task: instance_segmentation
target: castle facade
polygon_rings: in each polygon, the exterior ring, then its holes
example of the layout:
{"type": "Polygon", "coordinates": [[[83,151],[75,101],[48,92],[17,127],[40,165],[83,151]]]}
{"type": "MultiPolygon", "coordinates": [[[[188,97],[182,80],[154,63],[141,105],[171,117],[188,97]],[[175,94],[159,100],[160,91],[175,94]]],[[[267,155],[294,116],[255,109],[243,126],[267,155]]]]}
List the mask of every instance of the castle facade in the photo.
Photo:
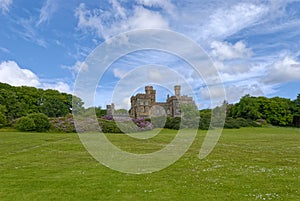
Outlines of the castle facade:
{"type": "Polygon", "coordinates": [[[133,118],[138,118],[140,117],[149,118],[152,116],[160,116],[165,115],[169,117],[180,117],[181,115],[180,108],[180,104],[190,104],[195,105],[193,98],[186,95],[181,96],[181,86],[177,84],[174,88],[175,95],[170,97],[171,96],[167,95],[166,102],[156,102],[156,90],[153,89],[153,86],[146,86],[145,89],[145,93],[140,93],[136,95],[131,97],[131,107],[129,111],[130,117],[133,118]]]}

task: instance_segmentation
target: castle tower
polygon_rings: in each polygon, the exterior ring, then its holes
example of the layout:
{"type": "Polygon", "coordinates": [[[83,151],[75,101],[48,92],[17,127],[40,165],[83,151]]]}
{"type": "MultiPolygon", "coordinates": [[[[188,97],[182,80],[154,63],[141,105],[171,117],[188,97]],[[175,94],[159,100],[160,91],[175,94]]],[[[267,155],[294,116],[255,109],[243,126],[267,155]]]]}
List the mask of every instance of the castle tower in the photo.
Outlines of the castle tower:
{"type": "Polygon", "coordinates": [[[145,89],[146,94],[149,96],[152,104],[156,102],[156,90],[153,90],[153,86],[146,86],[145,89]]]}
{"type": "Polygon", "coordinates": [[[180,85],[176,85],[174,86],[175,96],[178,98],[180,98],[180,94],[181,86],[180,85]]]}
{"type": "Polygon", "coordinates": [[[111,116],[114,115],[115,106],[113,102],[111,105],[106,105],[107,115],[111,116]]]}
{"type": "Polygon", "coordinates": [[[153,92],[153,86],[145,86],[145,90],[146,94],[150,95],[151,93],[152,90],[153,92]]]}

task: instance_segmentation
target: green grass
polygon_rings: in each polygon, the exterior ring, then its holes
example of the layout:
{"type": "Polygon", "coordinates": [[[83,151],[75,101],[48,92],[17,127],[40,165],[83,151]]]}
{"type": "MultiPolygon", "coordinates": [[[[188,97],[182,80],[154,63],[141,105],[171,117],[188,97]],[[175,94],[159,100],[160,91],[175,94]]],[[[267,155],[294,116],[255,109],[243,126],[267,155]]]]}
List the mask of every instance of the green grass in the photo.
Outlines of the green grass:
{"type": "MultiPolygon", "coordinates": [[[[289,128],[244,128],[240,129],[224,130],[219,142],[211,154],[203,160],[197,158],[206,131],[201,131],[187,153],[179,160],[167,168],[155,173],[142,175],[134,175],[117,172],[105,167],[92,158],[84,148],[76,134],[36,133],[0,132],[0,200],[114,200],[170,200],[174,201],[225,200],[300,200],[300,130],[289,128]]],[[[107,136],[111,141],[123,149],[138,153],[144,153],[160,149],[174,137],[176,131],[164,130],[161,134],[150,140],[142,140],[132,139],[124,135],[111,134],[107,136]]]]}

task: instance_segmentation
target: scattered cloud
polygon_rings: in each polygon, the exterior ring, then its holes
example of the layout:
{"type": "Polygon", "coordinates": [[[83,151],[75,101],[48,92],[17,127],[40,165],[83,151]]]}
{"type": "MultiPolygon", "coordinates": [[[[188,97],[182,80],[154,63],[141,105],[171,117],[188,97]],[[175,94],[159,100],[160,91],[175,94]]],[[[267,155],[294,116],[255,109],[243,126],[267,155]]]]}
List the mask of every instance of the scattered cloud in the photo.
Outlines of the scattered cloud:
{"type": "Polygon", "coordinates": [[[119,17],[123,19],[126,18],[126,9],[122,7],[118,1],[116,0],[110,0],[111,5],[112,4],[114,12],[115,12],[115,18],[118,18],[119,17]]]}
{"type": "Polygon", "coordinates": [[[224,60],[241,59],[252,57],[253,53],[251,49],[246,47],[245,43],[241,41],[236,42],[235,44],[231,44],[227,42],[225,42],[213,41],[211,44],[212,52],[211,52],[214,57],[220,60],[224,60]]]}
{"type": "Polygon", "coordinates": [[[43,23],[48,21],[52,16],[55,11],[56,11],[58,6],[56,2],[54,1],[56,0],[46,0],[46,1],[43,6],[40,10],[40,14],[39,19],[37,22],[37,26],[38,26],[43,23]]]}
{"type": "Polygon", "coordinates": [[[4,62],[0,63],[0,82],[7,83],[14,86],[21,86],[23,85],[37,87],[41,84],[37,75],[31,71],[27,69],[22,69],[16,62],[12,61],[2,61],[4,62]]]}
{"type": "Polygon", "coordinates": [[[73,66],[69,66],[63,65],[62,68],[65,69],[70,70],[71,74],[72,72],[73,77],[75,77],[79,71],[87,71],[88,69],[88,64],[84,62],[80,61],[76,61],[74,65],[73,66]]]}
{"type": "Polygon", "coordinates": [[[267,75],[262,79],[263,82],[269,84],[277,84],[294,81],[300,81],[300,62],[295,60],[293,57],[289,56],[285,56],[282,60],[276,62],[272,65],[267,67],[268,69],[267,75]]]}
{"type": "Polygon", "coordinates": [[[70,93],[72,92],[70,86],[66,83],[61,81],[57,81],[57,82],[41,80],[37,75],[30,70],[28,69],[22,68],[14,61],[4,61],[0,63],[0,82],[9,84],[13,86],[29,86],[46,89],[53,89],[57,90],[61,92],[70,93]]]}
{"type": "Polygon", "coordinates": [[[13,2],[13,0],[0,0],[0,11],[1,9],[3,13],[5,13],[9,11],[9,7],[13,2]]]}
{"type": "Polygon", "coordinates": [[[15,29],[15,32],[26,41],[32,42],[42,47],[46,48],[48,44],[47,43],[43,38],[41,38],[35,27],[35,22],[34,18],[24,19],[22,18],[17,21],[17,22],[20,26],[20,28],[15,29]]]}
{"type": "Polygon", "coordinates": [[[10,53],[9,49],[8,49],[4,47],[0,47],[0,51],[6,53],[10,53]]]}
{"type": "Polygon", "coordinates": [[[202,27],[203,31],[200,35],[200,40],[223,39],[247,27],[252,26],[268,14],[269,9],[266,5],[262,4],[242,3],[237,3],[227,8],[222,7],[214,12],[214,14],[210,15],[208,20],[206,24],[202,27]]]}
{"type": "Polygon", "coordinates": [[[175,7],[170,0],[137,0],[137,3],[144,6],[147,6],[155,8],[160,8],[164,9],[167,13],[174,15],[174,12],[176,8],[175,7]]]}
{"type": "Polygon", "coordinates": [[[111,3],[113,8],[111,12],[104,12],[100,9],[95,8],[91,10],[87,9],[85,4],[81,3],[77,8],[74,15],[78,18],[78,23],[77,27],[82,30],[91,30],[95,32],[98,37],[102,38],[107,39],[112,36],[120,33],[126,31],[134,29],[141,29],[160,28],[164,29],[169,28],[168,22],[159,12],[147,9],[142,6],[135,6],[132,12],[124,9],[116,0],[112,0],[111,3]]]}
{"type": "Polygon", "coordinates": [[[113,71],[114,77],[118,78],[122,78],[127,72],[128,71],[124,71],[117,68],[114,68],[113,71]]]}
{"type": "Polygon", "coordinates": [[[67,83],[60,81],[59,81],[55,83],[44,83],[42,84],[42,88],[47,89],[51,89],[58,90],[58,91],[71,94],[72,92],[71,88],[70,87],[67,83]]]}

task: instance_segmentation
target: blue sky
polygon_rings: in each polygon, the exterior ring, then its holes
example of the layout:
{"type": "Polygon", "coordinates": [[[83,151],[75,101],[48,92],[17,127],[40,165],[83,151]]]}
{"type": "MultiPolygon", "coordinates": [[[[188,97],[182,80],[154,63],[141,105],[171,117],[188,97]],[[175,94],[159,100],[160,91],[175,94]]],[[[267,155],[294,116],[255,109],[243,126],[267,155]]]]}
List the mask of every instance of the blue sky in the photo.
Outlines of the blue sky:
{"type": "MultiPolygon", "coordinates": [[[[0,77],[0,82],[8,83],[16,86],[25,85],[43,88],[50,88],[71,93],[79,70],[89,54],[99,45],[110,38],[126,31],[151,28],[172,30],[188,37],[201,46],[212,60],[219,73],[226,92],[226,99],[230,102],[236,102],[245,94],[256,96],[262,95],[269,97],[278,96],[295,99],[300,90],[300,1],[286,0],[268,1],[248,0],[234,1],[212,0],[208,1],[196,0],[179,1],[171,0],[91,0],[87,1],[73,0],[42,0],[38,1],[6,0],[0,0],[0,77]]],[[[126,56],[115,63],[109,68],[100,82],[96,97],[96,105],[104,106],[112,101],[112,93],[117,83],[134,67],[153,64],[169,66],[183,75],[197,92],[197,101],[200,108],[210,107],[209,101],[212,97],[217,99],[219,94],[217,89],[211,88],[209,94],[203,81],[192,78],[193,74],[183,61],[177,59],[173,56],[157,51],[141,51],[126,56]]],[[[158,100],[163,101],[165,92],[173,93],[163,86],[158,88],[158,100]]],[[[128,107],[128,97],[123,99],[121,107],[128,107]]],[[[136,86],[137,91],[143,90],[143,86],[136,86]]]]}

